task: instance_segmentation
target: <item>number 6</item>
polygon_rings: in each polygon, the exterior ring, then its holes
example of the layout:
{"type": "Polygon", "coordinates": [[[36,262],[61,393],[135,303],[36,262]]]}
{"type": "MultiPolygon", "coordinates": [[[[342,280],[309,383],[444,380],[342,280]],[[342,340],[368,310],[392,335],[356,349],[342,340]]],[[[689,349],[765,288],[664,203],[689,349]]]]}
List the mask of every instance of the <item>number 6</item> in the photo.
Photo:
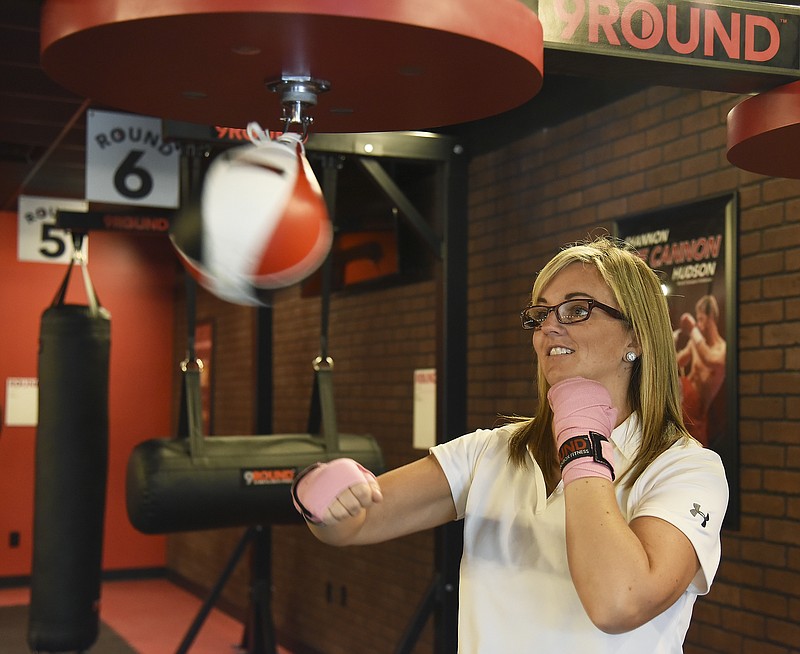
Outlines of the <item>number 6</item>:
{"type": "Polygon", "coordinates": [[[153,179],[149,172],[145,169],[136,165],[141,158],[145,153],[139,150],[132,150],[123,161],[115,172],[114,179],[114,188],[122,195],[131,199],[140,199],[149,195],[153,188],[153,179]],[[139,182],[137,188],[131,188],[128,182],[130,177],[138,178],[139,182]]]}

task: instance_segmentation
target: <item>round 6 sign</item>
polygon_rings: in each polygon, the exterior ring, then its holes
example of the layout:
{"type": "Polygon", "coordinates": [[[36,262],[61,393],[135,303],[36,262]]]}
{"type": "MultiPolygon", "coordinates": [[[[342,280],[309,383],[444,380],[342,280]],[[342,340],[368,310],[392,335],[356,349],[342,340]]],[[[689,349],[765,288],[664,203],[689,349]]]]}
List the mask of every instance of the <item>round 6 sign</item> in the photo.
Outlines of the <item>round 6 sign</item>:
{"type": "Polygon", "coordinates": [[[135,115],[89,109],[87,113],[86,170],[86,198],[91,201],[109,202],[114,204],[151,206],[173,208],[178,207],[179,189],[179,164],[180,152],[177,144],[162,139],[161,119],[135,115]]]}

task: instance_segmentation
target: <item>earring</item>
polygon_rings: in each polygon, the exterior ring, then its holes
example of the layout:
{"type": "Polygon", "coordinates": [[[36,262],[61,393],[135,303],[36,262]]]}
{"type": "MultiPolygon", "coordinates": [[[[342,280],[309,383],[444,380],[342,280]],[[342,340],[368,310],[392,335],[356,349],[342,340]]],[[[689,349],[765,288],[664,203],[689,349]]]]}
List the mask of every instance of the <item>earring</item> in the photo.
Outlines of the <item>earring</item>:
{"type": "Polygon", "coordinates": [[[627,362],[632,363],[636,361],[637,357],[636,353],[632,351],[628,351],[624,356],[624,358],[627,362]]]}

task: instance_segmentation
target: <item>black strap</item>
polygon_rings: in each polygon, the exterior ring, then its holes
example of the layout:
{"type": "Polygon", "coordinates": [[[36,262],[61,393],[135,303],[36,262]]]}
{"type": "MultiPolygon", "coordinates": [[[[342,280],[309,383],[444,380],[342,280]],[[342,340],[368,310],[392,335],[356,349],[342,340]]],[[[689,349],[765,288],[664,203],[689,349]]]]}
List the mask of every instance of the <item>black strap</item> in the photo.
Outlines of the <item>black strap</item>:
{"type": "Polygon", "coordinates": [[[73,267],[77,263],[81,269],[83,281],[91,316],[96,317],[101,314],[102,308],[91,280],[85,258],[83,252],[83,242],[85,234],[80,232],[72,232],[73,248],[72,256],[67,268],[65,276],[51,304],[52,307],[64,305],[73,267]]]}
{"type": "MultiPolygon", "coordinates": [[[[196,306],[197,284],[189,274],[185,272],[186,330],[187,344],[186,357],[180,364],[183,377],[181,388],[181,399],[177,437],[189,439],[190,454],[193,461],[203,457],[205,448],[202,415],[201,375],[203,364],[196,354],[196,306]]],[[[202,161],[205,153],[193,144],[184,144],[181,162],[181,211],[188,212],[195,211],[199,205],[203,174],[202,161]]]]}
{"type": "Polygon", "coordinates": [[[328,454],[338,453],[340,450],[333,392],[333,363],[329,356],[326,360],[316,359],[314,365],[315,369],[316,385],[318,389],[319,406],[322,422],[322,434],[328,454]]]}
{"type": "Polygon", "coordinates": [[[178,436],[184,438],[188,438],[190,454],[193,461],[203,457],[205,448],[202,417],[202,404],[201,377],[203,362],[196,357],[195,340],[196,312],[196,282],[186,273],[187,343],[187,351],[186,358],[180,363],[183,376],[181,410],[179,418],[178,436]]]}
{"type": "MultiPolygon", "coordinates": [[[[309,414],[308,433],[321,433],[326,443],[326,449],[330,454],[340,451],[333,393],[333,361],[328,352],[328,336],[332,277],[333,247],[322,265],[321,299],[320,354],[314,362],[314,381],[309,414]]],[[[340,162],[339,158],[332,156],[322,157],[323,169],[322,189],[330,219],[335,229],[335,215],[336,195],[340,162]]]]}
{"type": "Polygon", "coordinates": [[[590,458],[596,463],[602,464],[610,470],[612,482],[615,480],[615,473],[612,463],[605,458],[602,451],[602,442],[609,442],[607,437],[597,432],[589,431],[585,434],[578,435],[567,439],[560,447],[558,451],[559,462],[562,473],[567,465],[580,458],[590,458]]]}

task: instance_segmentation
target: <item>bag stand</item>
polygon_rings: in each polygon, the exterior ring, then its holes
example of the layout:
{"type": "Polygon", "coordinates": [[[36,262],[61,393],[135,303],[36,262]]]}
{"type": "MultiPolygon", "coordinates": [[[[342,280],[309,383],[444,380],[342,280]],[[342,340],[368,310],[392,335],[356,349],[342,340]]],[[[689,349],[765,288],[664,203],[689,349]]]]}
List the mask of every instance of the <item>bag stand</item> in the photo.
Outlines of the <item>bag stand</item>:
{"type": "MultiPolygon", "coordinates": [[[[220,575],[207,596],[176,650],[176,654],[187,654],[237,565],[249,547],[251,554],[251,574],[248,613],[240,648],[248,654],[278,654],[272,611],[272,547],[271,528],[267,525],[251,525],[244,532],[236,545],[220,575]]],[[[194,340],[196,285],[187,275],[187,325],[188,337],[187,358],[181,365],[184,375],[184,401],[180,419],[179,433],[189,434],[192,459],[203,456],[202,412],[199,377],[201,363],[196,357],[194,340]],[[195,368],[196,374],[191,373],[190,361],[198,362],[195,368]]]]}
{"type": "Polygon", "coordinates": [[[226,565],[197,614],[177,649],[175,654],[186,654],[193,643],[239,561],[249,545],[251,549],[251,569],[250,602],[245,629],[240,648],[249,654],[277,654],[274,624],[272,618],[271,530],[266,526],[256,525],[247,528],[234,549],[226,565]]]}
{"type": "MultiPolygon", "coordinates": [[[[249,546],[251,551],[251,568],[250,601],[241,647],[247,654],[277,654],[275,631],[272,616],[272,541],[270,524],[256,524],[248,527],[235,547],[226,565],[194,619],[175,654],[186,654],[191,646],[233,571],[249,546]]],[[[308,424],[309,434],[321,434],[325,456],[328,460],[341,456],[353,456],[379,474],[383,467],[382,456],[370,437],[365,448],[362,437],[338,433],[336,420],[332,377],[333,361],[328,354],[328,322],[331,286],[331,253],[322,267],[320,353],[313,363],[315,373],[308,424]]],[[[207,442],[202,433],[200,382],[200,364],[197,360],[194,349],[195,299],[196,287],[193,281],[187,277],[187,314],[188,342],[187,359],[183,362],[185,402],[178,433],[188,436],[192,460],[200,460],[208,454],[207,442]]],[[[323,194],[333,221],[338,164],[334,156],[324,160],[323,194]]]]}

